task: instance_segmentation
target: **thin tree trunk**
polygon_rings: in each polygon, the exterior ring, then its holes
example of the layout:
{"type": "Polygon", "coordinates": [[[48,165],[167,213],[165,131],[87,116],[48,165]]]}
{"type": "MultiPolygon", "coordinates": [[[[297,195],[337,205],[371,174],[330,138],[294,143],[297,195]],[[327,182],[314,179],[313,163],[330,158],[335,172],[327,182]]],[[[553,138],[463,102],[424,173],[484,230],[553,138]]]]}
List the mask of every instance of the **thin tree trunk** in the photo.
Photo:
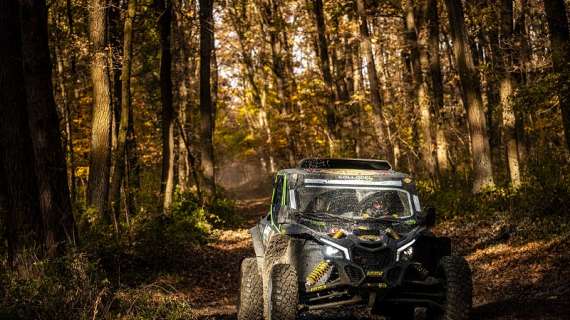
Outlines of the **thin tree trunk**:
{"type": "Polygon", "coordinates": [[[494,186],[493,174],[491,161],[489,141],[487,133],[487,127],[481,95],[481,87],[479,78],[473,62],[465,27],[464,19],[463,6],[461,0],[445,0],[449,18],[450,30],[453,42],[453,51],[457,68],[460,78],[464,98],[471,141],[474,176],[473,187],[473,192],[477,193],[494,186]]]}
{"type": "Polygon", "coordinates": [[[56,50],[57,72],[60,92],[63,104],[62,111],[64,118],[66,139],[65,137],[65,150],[68,154],[68,182],[72,204],[73,205],[77,200],[77,192],[76,175],[75,173],[76,167],[74,145],[74,141],[71,114],[71,100],[69,98],[64,71],[63,51],[56,45],[56,50]]]}
{"type": "Polygon", "coordinates": [[[95,208],[106,223],[111,222],[108,208],[110,168],[111,162],[111,131],[112,121],[110,87],[108,67],[108,56],[106,36],[106,0],[91,0],[90,11],[90,26],[89,30],[93,56],[90,69],[93,89],[93,103],[91,149],[88,187],[87,192],[87,200],[88,206],[95,208]]]}
{"type": "Polygon", "coordinates": [[[439,45],[439,22],[437,0],[427,0],[427,21],[429,33],[428,49],[430,53],[429,60],[429,66],[431,82],[431,88],[432,104],[437,118],[436,131],[436,155],[438,174],[440,176],[445,175],[449,169],[449,164],[447,156],[447,140],[445,134],[445,122],[443,110],[444,106],[443,87],[443,78],[441,68],[439,45]]]}
{"type": "MultiPolygon", "coordinates": [[[[280,33],[286,33],[286,24],[279,12],[280,1],[276,0],[260,0],[259,4],[261,15],[261,24],[262,32],[269,35],[269,42],[271,50],[271,67],[273,74],[279,102],[279,110],[284,118],[289,118],[288,114],[293,111],[292,94],[293,96],[292,88],[296,88],[290,77],[292,74],[292,66],[288,52],[287,38],[280,33]]],[[[296,148],[292,131],[289,120],[284,121],[286,138],[288,142],[288,146],[286,152],[289,164],[294,166],[295,162],[296,148]]]]}
{"type": "Polygon", "coordinates": [[[569,27],[567,13],[564,0],[544,0],[544,3],[550,35],[552,54],[551,52],[554,70],[559,73],[558,97],[561,111],[567,147],[570,151],[570,63],[569,59],[570,43],[569,27]]]}
{"type": "Polygon", "coordinates": [[[202,184],[204,193],[205,201],[210,202],[215,196],[215,180],[214,159],[213,136],[214,121],[213,116],[213,104],[211,92],[211,64],[213,37],[213,0],[199,0],[200,20],[200,96],[201,150],[201,168],[203,180],[202,184]]]}
{"type": "Polygon", "coordinates": [[[323,1],[321,0],[315,0],[310,3],[314,15],[317,32],[318,44],[317,49],[317,55],[319,59],[319,64],[324,82],[326,87],[327,103],[325,107],[325,111],[326,115],[328,132],[330,139],[329,143],[330,147],[330,155],[332,156],[339,153],[341,147],[339,143],[343,140],[339,139],[339,134],[337,126],[337,116],[335,110],[335,104],[339,96],[335,90],[334,81],[331,72],[329,53],[329,48],[326,30],[326,25],[324,16],[323,1]]]}
{"type": "Polygon", "coordinates": [[[238,37],[238,41],[240,46],[241,55],[241,59],[246,75],[246,79],[251,89],[252,93],[253,103],[260,108],[259,111],[259,120],[260,128],[265,135],[266,148],[264,151],[269,174],[276,171],[275,165],[271,127],[270,127],[269,123],[267,106],[255,78],[255,68],[251,53],[251,49],[248,45],[245,33],[251,26],[246,10],[247,10],[245,3],[243,1],[239,4],[241,12],[229,7],[231,11],[231,21],[238,37]]]}
{"type": "Polygon", "coordinates": [[[410,58],[412,66],[412,77],[414,81],[414,89],[416,94],[415,101],[419,115],[418,127],[419,131],[420,153],[424,168],[432,179],[435,178],[436,171],[436,167],[433,155],[433,142],[431,132],[431,120],[429,94],[427,80],[422,70],[422,62],[427,67],[429,58],[425,49],[420,48],[417,31],[421,26],[417,26],[417,20],[413,0],[408,0],[407,7],[407,12],[405,21],[406,31],[406,36],[410,50],[410,58]]]}
{"type": "MultiPolygon", "coordinates": [[[[121,97],[122,99],[121,89],[122,85],[121,80],[122,65],[121,58],[123,56],[122,47],[121,9],[122,0],[110,0],[109,7],[107,11],[108,15],[107,19],[108,23],[108,33],[110,56],[110,76],[112,89],[111,92],[111,96],[113,115],[113,120],[112,124],[113,128],[112,135],[112,147],[116,155],[118,145],[118,137],[120,129],[121,111],[121,97]]],[[[113,163],[112,170],[116,170],[116,163],[113,163]]],[[[113,197],[113,193],[111,191],[111,198],[113,197]]]]}
{"type": "Polygon", "coordinates": [[[388,125],[383,112],[383,103],[379,85],[374,56],[367,19],[364,0],[357,0],[357,9],[360,20],[359,27],[362,47],[367,61],[367,71],[370,88],[370,97],[373,108],[373,122],[379,145],[380,145],[383,150],[385,155],[389,161],[394,162],[393,149],[392,143],[391,143],[387,127],[388,125]]]}
{"type": "MultiPolygon", "coordinates": [[[[128,0],[127,9],[125,17],[123,35],[123,53],[121,77],[121,105],[119,126],[119,130],[117,140],[117,145],[115,153],[115,168],[113,174],[112,185],[113,213],[116,221],[119,221],[121,205],[121,188],[125,176],[126,164],[126,149],[131,103],[130,87],[131,83],[132,53],[132,26],[136,9],[136,0],[128,0]]],[[[128,194],[132,191],[127,186],[124,190],[127,199],[132,195],[128,194]]],[[[129,213],[134,208],[125,208],[129,213]]]]}
{"type": "Polygon", "coordinates": [[[174,129],[174,119],[175,115],[173,105],[172,81],[171,72],[172,59],[171,46],[172,5],[170,0],[161,0],[159,7],[160,12],[159,23],[160,45],[161,49],[160,68],[161,101],[162,107],[161,117],[162,121],[162,168],[161,183],[162,207],[165,213],[169,213],[172,204],[174,188],[174,174],[175,152],[174,129]]]}
{"type": "Polygon", "coordinates": [[[506,150],[506,154],[511,185],[516,188],[520,186],[521,181],[518,154],[517,145],[518,145],[515,127],[516,119],[512,101],[515,88],[515,84],[511,70],[513,67],[514,44],[513,39],[513,0],[501,0],[501,17],[500,22],[502,51],[501,68],[502,76],[500,80],[500,97],[502,108],[502,121],[503,137],[506,150]]]}
{"type": "Polygon", "coordinates": [[[59,130],[59,121],[55,101],[53,96],[52,73],[48,40],[47,8],[44,0],[34,2],[22,2],[21,10],[22,22],[22,48],[24,60],[24,70],[28,117],[33,147],[37,181],[40,197],[40,208],[43,218],[45,240],[44,244],[49,256],[61,255],[65,250],[66,244],[74,246],[76,239],[75,225],[69,193],[66,163],[59,130]]]}

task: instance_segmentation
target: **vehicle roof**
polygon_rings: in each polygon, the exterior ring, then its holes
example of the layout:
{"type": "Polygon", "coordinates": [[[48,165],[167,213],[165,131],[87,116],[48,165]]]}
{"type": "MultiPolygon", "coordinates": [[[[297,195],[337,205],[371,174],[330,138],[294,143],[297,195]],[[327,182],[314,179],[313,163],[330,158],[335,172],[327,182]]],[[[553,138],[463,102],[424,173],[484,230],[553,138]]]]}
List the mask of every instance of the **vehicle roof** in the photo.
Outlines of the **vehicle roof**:
{"type": "Polygon", "coordinates": [[[404,173],[393,170],[388,162],[383,160],[361,159],[305,159],[300,162],[298,167],[280,170],[277,174],[298,175],[307,178],[330,178],[351,179],[382,180],[401,180],[409,177],[409,175],[404,173]],[[371,166],[367,166],[371,163],[379,169],[371,169],[371,166]],[[311,166],[306,165],[308,161],[317,165],[311,166]],[[349,164],[343,167],[343,163],[349,164]],[[356,163],[363,165],[354,165],[356,163]]]}

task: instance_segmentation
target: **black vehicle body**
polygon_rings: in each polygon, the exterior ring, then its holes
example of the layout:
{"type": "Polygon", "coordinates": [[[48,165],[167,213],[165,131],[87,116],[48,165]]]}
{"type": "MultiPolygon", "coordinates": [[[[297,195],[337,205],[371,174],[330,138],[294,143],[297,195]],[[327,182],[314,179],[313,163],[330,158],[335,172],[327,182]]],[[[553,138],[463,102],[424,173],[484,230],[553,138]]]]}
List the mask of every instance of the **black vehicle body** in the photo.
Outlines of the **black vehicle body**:
{"type": "MultiPolygon", "coordinates": [[[[298,168],[279,171],[276,176],[270,212],[250,231],[257,260],[257,267],[265,284],[271,276],[270,269],[277,264],[285,264],[292,267],[296,275],[297,311],[333,308],[348,305],[361,305],[370,307],[373,313],[384,313],[397,307],[425,307],[436,311],[445,309],[446,299],[444,290],[445,284],[437,276],[438,264],[442,258],[451,255],[451,241],[447,238],[434,236],[429,230],[435,220],[435,212],[421,208],[415,185],[409,176],[392,170],[388,162],[375,160],[343,159],[312,159],[301,161],[298,168]],[[343,216],[344,212],[365,212],[358,206],[377,194],[396,199],[398,214],[386,214],[376,217],[363,213],[359,216],[343,216]],[[315,208],[319,195],[332,193],[325,204],[337,214],[308,212],[308,207],[315,208]],[[316,190],[322,192],[303,210],[302,205],[304,192],[309,192],[309,199],[316,190]],[[349,209],[351,201],[358,204],[349,209]]],[[[265,289],[263,299],[271,299],[265,289]]],[[[265,318],[274,318],[268,315],[267,306],[265,318]]]]}

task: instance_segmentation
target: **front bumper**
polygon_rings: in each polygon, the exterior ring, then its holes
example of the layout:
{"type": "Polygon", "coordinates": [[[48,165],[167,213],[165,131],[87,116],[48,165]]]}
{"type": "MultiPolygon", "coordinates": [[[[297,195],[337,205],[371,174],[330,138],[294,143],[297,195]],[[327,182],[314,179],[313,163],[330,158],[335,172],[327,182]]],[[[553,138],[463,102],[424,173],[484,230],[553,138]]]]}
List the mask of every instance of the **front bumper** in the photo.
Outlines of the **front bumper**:
{"type": "Polygon", "coordinates": [[[328,262],[332,265],[331,279],[311,286],[305,285],[304,293],[300,299],[304,309],[308,310],[339,307],[344,305],[363,304],[375,307],[377,303],[388,304],[407,304],[437,308],[441,308],[444,301],[444,290],[441,282],[428,274],[421,264],[413,262],[395,262],[382,268],[373,268],[361,265],[345,259],[332,259],[328,262]]]}

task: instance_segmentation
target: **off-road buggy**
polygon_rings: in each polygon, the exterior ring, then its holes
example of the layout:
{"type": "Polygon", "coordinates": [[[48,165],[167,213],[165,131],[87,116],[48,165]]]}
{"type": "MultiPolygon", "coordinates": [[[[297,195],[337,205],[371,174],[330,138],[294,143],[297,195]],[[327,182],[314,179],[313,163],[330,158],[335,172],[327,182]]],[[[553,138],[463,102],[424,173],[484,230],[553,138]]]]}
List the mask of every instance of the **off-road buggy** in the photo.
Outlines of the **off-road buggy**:
{"type": "Polygon", "coordinates": [[[241,265],[240,294],[238,313],[238,320],[270,319],[291,320],[306,311],[331,308],[365,308],[371,317],[394,319],[414,319],[417,315],[429,319],[468,320],[472,302],[472,283],[469,265],[462,257],[452,255],[450,239],[433,235],[430,231],[435,222],[435,210],[421,208],[415,185],[409,176],[392,170],[388,162],[379,160],[343,159],[307,159],[300,162],[297,168],[278,171],[275,179],[272,200],[268,215],[250,230],[256,257],[244,259],[241,265]]]}

